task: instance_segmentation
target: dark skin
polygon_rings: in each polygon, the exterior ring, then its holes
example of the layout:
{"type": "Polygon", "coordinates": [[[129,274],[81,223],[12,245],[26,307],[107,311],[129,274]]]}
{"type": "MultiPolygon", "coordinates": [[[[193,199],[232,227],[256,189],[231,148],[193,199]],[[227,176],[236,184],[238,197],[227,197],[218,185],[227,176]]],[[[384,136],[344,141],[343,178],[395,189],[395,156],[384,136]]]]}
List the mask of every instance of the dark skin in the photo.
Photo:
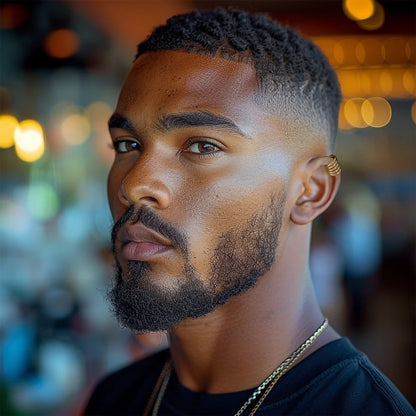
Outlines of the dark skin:
{"type": "MultiPolygon", "coordinates": [[[[201,281],[208,282],[210,278],[210,259],[221,235],[248,218],[273,195],[284,196],[282,223],[275,260],[270,270],[260,278],[256,286],[233,298],[207,315],[175,324],[169,331],[170,347],[175,370],[181,383],[194,391],[210,393],[224,393],[252,388],[258,385],[288,356],[319,327],[323,319],[313,291],[308,265],[311,222],[330,205],[339,186],[339,177],[329,177],[324,167],[329,161],[330,150],[325,137],[303,137],[302,132],[308,133],[308,126],[291,130],[290,125],[263,108],[256,99],[256,75],[251,65],[227,61],[221,58],[170,51],[145,53],[134,64],[124,84],[110,127],[116,155],[108,180],[108,194],[112,216],[116,222],[129,206],[148,205],[165,221],[187,234],[191,250],[190,257],[201,281]]],[[[165,290],[173,290],[177,288],[183,266],[182,252],[165,239],[153,235],[152,241],[133,244],[130,251],[119,254],[123,269],[131,259],[150,262],[152,283],[165,290]]],[[[339,337],[332,328],[327,328],[302,358],[321,346],[339,337]]]]}

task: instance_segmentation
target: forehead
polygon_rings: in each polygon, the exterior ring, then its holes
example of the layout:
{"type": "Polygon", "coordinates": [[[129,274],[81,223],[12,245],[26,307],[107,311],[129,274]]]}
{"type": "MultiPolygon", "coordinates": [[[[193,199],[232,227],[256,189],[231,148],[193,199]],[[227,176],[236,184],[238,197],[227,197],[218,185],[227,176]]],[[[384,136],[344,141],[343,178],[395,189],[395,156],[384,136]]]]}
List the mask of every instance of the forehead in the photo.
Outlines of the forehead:
{"type": "Polygon", "coordinates": [[[196,110],[207,110],[226,115],[231,118],[249,134],[253,133],[252,129],[254,125],[263,124],[257,119],[267,117],[266,113],[256,102],[256,97],[258,93],[256,73],[252,66],[248,64],[226,60],[219,57],[212,57],[176,51],[148,52],[138,58],[131,69],[121,91],[116,111],[133,119],[142,122],[161,115],[196,110]]]}

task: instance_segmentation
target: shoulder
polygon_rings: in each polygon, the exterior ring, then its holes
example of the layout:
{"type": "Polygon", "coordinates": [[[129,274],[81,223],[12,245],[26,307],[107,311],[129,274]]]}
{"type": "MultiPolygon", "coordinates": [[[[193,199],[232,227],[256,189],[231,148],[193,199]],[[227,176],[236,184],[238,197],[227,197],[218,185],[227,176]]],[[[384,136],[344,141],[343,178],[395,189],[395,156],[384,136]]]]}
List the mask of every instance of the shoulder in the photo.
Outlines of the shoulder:
{"type": "Polygon", "coordinates": [[[347,382],[343,392],[349,392],[348,396],[352,398],[353,402],[357,408],[361,410],[361,414],[378,414],[401,415],[416,415],[416,413],[407,400],[389,378],[378,369],[369,359],[366,355],[361,354],[361,357],[349,364],[350,369],[348,374],[347,382]]]}
{"type": "Polygon", "coordinates": [[[371,362],[365,354],[357,351],[357,354],[346,358],[329,368],[314,380],[311,383],[318,389],[324,389],[324,396],[333,409],[343,414],[382,415],[380,414],[399,415],[410,415],[414,413],[406,400],[393,383],[376,367],[371,362]]]}
{"type": "Polygon", "coordinates": [[[373,415],[416,415],[415,411],[401,393],[385,375],[373,365],[366,355],[354,348],[348,340],[342,339],[328,344],[308,357],[287,374],[289,387],[271,407],[284,404],[288,414],[306,414],[373,415]]]}
{"type": "Polygon", "coordinates": [[[145,406],[164,364],[169,356],[168,350],[163,350],[141,360],[135,362],[104,377],[96,386],[89,400],[85,410],[85,415],[104,415],[127,414],[138,414],[145,406]]]}

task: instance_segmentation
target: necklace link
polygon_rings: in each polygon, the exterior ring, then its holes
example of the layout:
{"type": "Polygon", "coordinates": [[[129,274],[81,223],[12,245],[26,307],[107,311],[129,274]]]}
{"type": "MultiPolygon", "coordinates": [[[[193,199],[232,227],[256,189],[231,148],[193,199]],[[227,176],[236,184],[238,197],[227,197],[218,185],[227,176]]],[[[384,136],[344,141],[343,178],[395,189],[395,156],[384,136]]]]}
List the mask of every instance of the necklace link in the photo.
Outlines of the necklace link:
{"type": "Polygon", "coordinates": [[[272,389],[277,382],[293,365],[300,357],[312,344],[320,335],[328,325],[328,321],[326,317],[323,322],[317,330],[287,358],[276,368],[256,390],[243,405],[234,416],[241,416],[242,414],[257,395],[269,385],[269,386],[260,398],[256,405],[250,413],[249,416],[251,416],[255,413],[272,389]]]}

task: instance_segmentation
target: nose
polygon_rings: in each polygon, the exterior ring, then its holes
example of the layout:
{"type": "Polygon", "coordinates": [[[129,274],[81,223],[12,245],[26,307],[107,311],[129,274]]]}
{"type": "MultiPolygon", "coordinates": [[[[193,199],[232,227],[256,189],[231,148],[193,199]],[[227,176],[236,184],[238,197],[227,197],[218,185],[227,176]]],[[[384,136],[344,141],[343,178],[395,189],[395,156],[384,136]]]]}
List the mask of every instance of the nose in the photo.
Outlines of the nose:
{"type": "Polygon", "coordinates": [[[122,203],[127,206],[133,205],[139,207],[143,204],[149,205],[156,209],[165,209],[169,207],[171,200],[171,192],[167,183],[169,175],[169,169],[166,164],[161,161],[156,161],[155,159],[145,158],[143,154],[133,167],[124,178],[119,189],[119,198],[122,203]]]}

